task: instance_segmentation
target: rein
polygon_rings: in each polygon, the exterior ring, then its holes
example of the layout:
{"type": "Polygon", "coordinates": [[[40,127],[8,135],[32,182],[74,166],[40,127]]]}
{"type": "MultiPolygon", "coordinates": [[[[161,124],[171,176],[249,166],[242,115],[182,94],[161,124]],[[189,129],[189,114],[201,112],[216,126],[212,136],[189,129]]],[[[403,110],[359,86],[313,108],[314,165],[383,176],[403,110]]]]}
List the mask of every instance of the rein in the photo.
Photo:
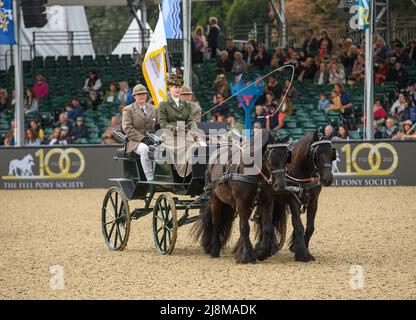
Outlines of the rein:
{"type": "Polygon", "coordinates": [[[314,182],[319,182],[320,180],[320,178],[318,177],[314,177],[302,179],[300,179],[293,177],[288,174],[286,174],[286,177],[291,180],[297,182],[301,183],[314,182]]]}

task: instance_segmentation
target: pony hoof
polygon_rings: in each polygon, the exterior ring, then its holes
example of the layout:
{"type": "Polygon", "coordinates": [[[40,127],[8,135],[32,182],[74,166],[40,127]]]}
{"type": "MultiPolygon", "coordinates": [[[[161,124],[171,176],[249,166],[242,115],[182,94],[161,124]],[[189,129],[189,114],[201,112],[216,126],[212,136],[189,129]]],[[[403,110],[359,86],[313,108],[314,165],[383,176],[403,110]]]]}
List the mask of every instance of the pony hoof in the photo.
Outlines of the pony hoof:
{"type": "Polygon", "coordinates": [[[266,260],[266,259],[271,256],[266,252],[266,250],[262,248],[260,249],[255,250],[255,256],[257,260],[262,261],[266,260]]]}
{"type": "Polygon", "coordinates": [[[309,253],[307,252],[303,252],[305,253],[295,254],[295,261],[306,262],[312,261],[316,259],[309,253]]]}
{"type": "Polygon", "coordinates": [[[220,253],[212,253],[211,251],[211,257],[214,258],[220,258],[220,253]]]}

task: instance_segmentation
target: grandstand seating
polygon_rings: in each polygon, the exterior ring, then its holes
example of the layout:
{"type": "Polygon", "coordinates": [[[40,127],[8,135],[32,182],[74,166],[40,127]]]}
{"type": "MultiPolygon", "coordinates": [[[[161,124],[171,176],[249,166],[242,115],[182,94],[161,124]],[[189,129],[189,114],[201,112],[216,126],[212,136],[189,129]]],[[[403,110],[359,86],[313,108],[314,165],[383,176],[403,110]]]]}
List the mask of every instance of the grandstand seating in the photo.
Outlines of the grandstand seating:
{"type": "MultiPolygon", "coordinates": [[[[79,98],[84,106],[88,103],[87,95],[82,89],[89,70],[93,69],[97,71],[103,83],[104,92],[111,82],[127,81],[132,85],[138,82],[144,83],[141,69],[133,66],[133,61],[131,55],[114,55],[106,56],[98,55],[94,56],[48,57],[36,57],[31,61],[25,61],[23,67],[25,88],[32,87],[36,75],[43,74],[46,78],[49,85],[50,97],[42,101],[39,112],[26,116],[27,123],[32,119],[38,119],[45,130],[46,135],[51,133],[50,125],[57,120],[60,112],[64,111],[64,106],[75,96],[79,98]]],[[[294,85],[300,95],[299,99],[293,100],[295,110],[293,114],[285,119],[285,128],[280,130],[282,134],[290,133],[295,140],[307,133],[318,128],[322,133],[325,126],[330,122],[336,129],[340,123],[340,114],[336,111],[325,112],[317,109],[319,93],[323,91],[329,95],[332,89],[331,85],[319,86],[308,80],[302,82],[294,80],[294,85]]],[[[212,98],[215,94],[212,84],[219,70],[216,61],[209,60],[202,64],[195,64],[192,69],[199,79],[200,86],[193,86],[193,90],[203,110],[207,112],[212,106],[212,98]]],[[[118,105],[102,104],[95,110],[90,110],[85,113],[85,120],[90,135],[85,139],[78,139],[77,143],[99,143],[101,134],[110,123],[111,116],[118,112],[118,105]]],[[[358,131],[350,133],[353,138],[362,138],[362,125],[364,90],[363,85],[356,85],[345,88],[352,94],[354,107],[354,116],[358,126],[358,131]]],[[[382,86],[375,85],[375,98],[380,98],[384,105],[391,105],[396,93],[396,86],[392,83],[386,83],[382,86]]],[[[14,85],[14,69],[12,65],[7,71],[0,71],[0,82],[10,93],[14,85]]],[[[9,130],[12,115],[4,112],[0,117],[0,143],[3,143],[5,133],[9,130]]],[[[239,122],[244,122],[244,110],[238,106],[238,101],[234,99],[229,102],[239,122]]],[[[290,78],[290,72],[287,68],[278,74],[279,81],[290,78]]],[[[264,70],[250,70],[252,74],[264,74],[272,70],[267,66],[264,70]]],[[[416,69],[407,70],[411,79],[416,79],[416,69]]],[[[173,65],[179,64],[181,58],[180,56],[173,56],[173,65]]],[[[227,73],[226,77],[231,82],[234,78],[234,73],[227,73]]],[[[209,120],[209,114],[203,119],[209,120]]]]}

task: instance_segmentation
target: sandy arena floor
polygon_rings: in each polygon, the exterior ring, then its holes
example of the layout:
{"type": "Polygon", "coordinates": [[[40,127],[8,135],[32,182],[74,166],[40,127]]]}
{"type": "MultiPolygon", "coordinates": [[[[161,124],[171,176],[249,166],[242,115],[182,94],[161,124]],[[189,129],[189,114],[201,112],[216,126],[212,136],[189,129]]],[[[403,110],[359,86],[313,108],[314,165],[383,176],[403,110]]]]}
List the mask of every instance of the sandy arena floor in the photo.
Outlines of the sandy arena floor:
{"type": "MultiPolygon", "coordinates": [[[[213,259],[205,255],[197,244],[191,242],[189,235],[190,225],[182,227],[179,231],[174,253],[170,256],[161,256],[154,250],[150,215],[132,223],[132,230],[126,250],[122,252],[109,252],[102,237],[100,222],[100,209],[106,190],[14,191],[0,191],[1,206],[0,211],[0,299],[346,299],[416,299],[416,188],[405,187],[379,188],[328,188],[323,190],[316,222],[316,231],[311,243],[311,252],[316,258],[315,262],[307,263],[295,262],[286,245],[279,254],[266,261],[251,265],[237,265],[230,250],[238,238],[236,226],[230,244],[220,259],[213,259]],[[51,289],[49,267],[62,265],[64,273],[64,286],[62,290],[51,289]],[[349,282],[353,276],[349,269],[354,265],[362,266],[364,273],[364,288],[353,290],[349,282]]],[[[141,205],[138,201],[130,203],[130,208],[141,205]]]]}

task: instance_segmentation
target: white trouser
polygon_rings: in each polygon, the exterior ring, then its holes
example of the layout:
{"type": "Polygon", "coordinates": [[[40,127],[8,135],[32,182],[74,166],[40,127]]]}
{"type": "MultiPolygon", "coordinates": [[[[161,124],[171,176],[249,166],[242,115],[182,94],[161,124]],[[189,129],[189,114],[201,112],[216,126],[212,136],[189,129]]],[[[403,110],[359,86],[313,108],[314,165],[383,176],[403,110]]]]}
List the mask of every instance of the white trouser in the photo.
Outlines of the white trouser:
{"type": "Polygon", "coordinates": [[[153,171],[153,167],[152,163],[149,158],[148,154],[149,150],[149,148],[146,144],[142,143],[140,143],[135,151],[136,154],[140,155],[141,164],[146,177],[147,181],[150,181],[154,179],[153,171]]]}

